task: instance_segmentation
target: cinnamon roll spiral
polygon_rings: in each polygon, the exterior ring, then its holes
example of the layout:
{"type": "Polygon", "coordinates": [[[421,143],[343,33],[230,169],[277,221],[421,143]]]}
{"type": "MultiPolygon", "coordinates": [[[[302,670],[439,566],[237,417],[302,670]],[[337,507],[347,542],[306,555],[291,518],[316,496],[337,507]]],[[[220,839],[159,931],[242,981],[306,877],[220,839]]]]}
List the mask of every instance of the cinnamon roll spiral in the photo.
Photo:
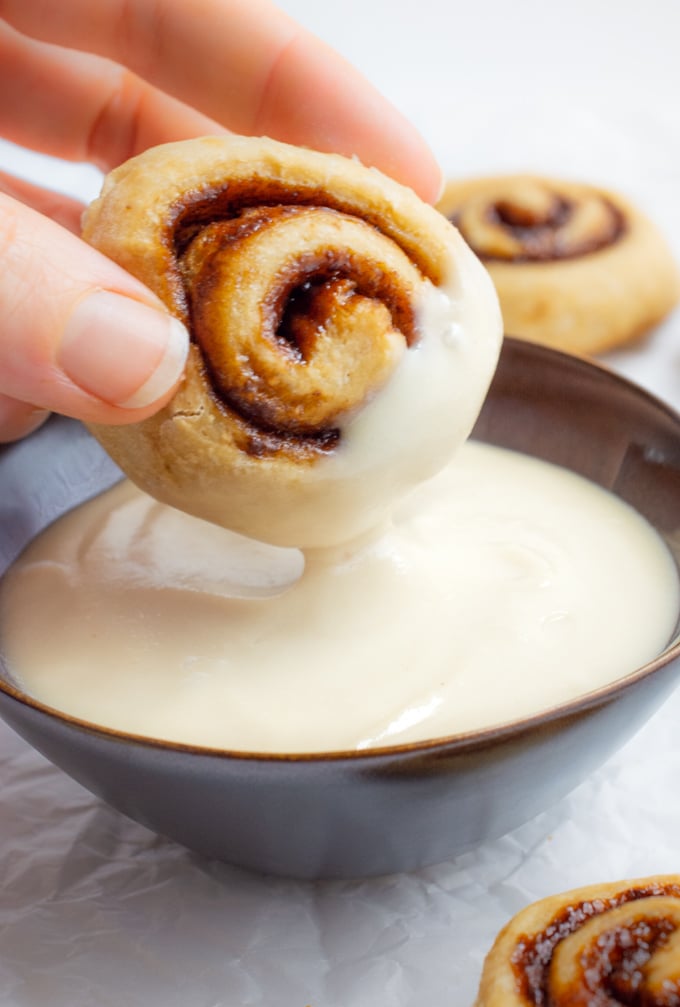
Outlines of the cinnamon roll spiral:
{"type": "Polygon", "coordinates": [[[528,175],[450,181],[438,207],[459,228],[464,238],[487,266],[498,291],[507,333],[584,355],[600,352],[635,340],[663,318],[674,305],[680,293],[678,271],[664,240],[650,221],[620,196],[592,186],[528,175]]]}
{"type": "Polygon", "coordinates": [[[126,427],[93,427],[93,432],[132,480],[160,500],[245,534],[282,545],[315,546],[343,541],[380,521],[390,501],[439,469],[472,426],[494,369],[500,342],[500,316],[491,283],[454,228],[410,191],[354,161],[295,148],[266,139],[208,137],[151,149],[112,172],[84,219],[84,238],[145,282],[190,329],[192,344],[185,380],[170,404],[149,420],[126,427]]]}
{"type": "Polygon", "coordinates": [[[633,1007],[677,1007],[680,1003],[680,875],[669,875],[613,884],[589,886],[539,901],[518,914],[499,935],[486,960],[475,1007],[599,1007],[633,1007]]]}

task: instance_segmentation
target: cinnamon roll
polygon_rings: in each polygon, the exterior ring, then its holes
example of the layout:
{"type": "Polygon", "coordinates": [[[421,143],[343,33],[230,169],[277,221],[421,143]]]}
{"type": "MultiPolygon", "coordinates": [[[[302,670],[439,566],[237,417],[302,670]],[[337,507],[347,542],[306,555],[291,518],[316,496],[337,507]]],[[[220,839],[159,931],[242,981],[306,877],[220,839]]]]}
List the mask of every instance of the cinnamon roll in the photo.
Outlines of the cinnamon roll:
{"type": "Polygon", "coordinates": [[[676,1007],[680,1002],[680,875],[666,875],[577,889],[536,902],[515,916],[498,936],[486,960],[475,1007],[595,1007],[599,1005],[643,1005],[647,1007],[676,1007]]]}
{"type": "Polygon", "coordinates": [[[465,239],[486,265],[499,293],[506,333],[575,353],[594,354],[635,341],[665,317],[679,299],[680,285],[678,270],[667,245],[655,226],[638,210],[619,195],[587,185],[528,175],[450,181],[438,207],[460,230],[465,239]]]}
{"type": "Polygon", "coordinates": [[[363,533],[380,522],[394,499],[437,471],[469,432],[484,398],[500,349],[501,321],[494,290],[484,270],[451,224],[407,189],[353,160],[292,147],[263,138],[210,137],[156,147],[114,169],[84,219],[83,238],[145,282],[190,329],[192,344],[185,379],[172,401],[151,419],[124,427],[92,427],[95,435],[133,481],[160,500],[211,521],[276,544],[310,547],[336,543],[363,533]]]}

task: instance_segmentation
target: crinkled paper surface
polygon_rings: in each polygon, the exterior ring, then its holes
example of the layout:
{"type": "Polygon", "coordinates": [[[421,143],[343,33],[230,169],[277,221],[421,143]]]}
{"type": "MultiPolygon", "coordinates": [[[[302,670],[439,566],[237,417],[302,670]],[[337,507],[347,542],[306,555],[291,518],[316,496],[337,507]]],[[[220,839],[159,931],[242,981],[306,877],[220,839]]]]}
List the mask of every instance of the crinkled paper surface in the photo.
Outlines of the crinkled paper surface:
{"type": "Polygon", "coordinates": [[[411,874],[353,882],[300,882],[264,878],[198,858],[108,809],[0,725],[0,773],[2,779],[0,869],[0,1003],[5,1007],[247,1007],[446,1007],[471,1006],[485,951],[506,919],[529,901],[575,885],[677,870],[679,748],[677,734],[680,709],[680,690],[627,747],[567,799],[512,834],[449,862],[411,874]]]}
{"type": "MultiPolygon", "coordinates": [[[[625,748],[562,802],[512,834],[446,863],[412,874],[358,882],[307,883],[263,878],[198,858],[105,807],[0,724],[0,1006],[7,1007],[426,1007],[469,1007],[474,998],[483,958],[499,928],[528,901],[577,885],[679,870],[680,690],[625,748]]],[[[680,258],[680,67],[676,51],[680,12],[675,0],[653,0],[645,4],[576,1],[564,8],[523,0],[444,5],[434,0],[409,5],[376,0],[369,9],[381,32],[355,30],[366,18],[366,4],[350,0],[339,6],[289,0],[285,9],[338,47],[419,124],[450,174],[532,170],[581,178],[626,192],[660,224],[680,258]]],[[[646,344],[610,358],[610,363],[678,408],[680,404],[680,318],[678,311],[646,344]]],[[[92,174],[46,167],[7,145],[0,147],[1,166],[82,194],[92,186],[92,174]]]]}

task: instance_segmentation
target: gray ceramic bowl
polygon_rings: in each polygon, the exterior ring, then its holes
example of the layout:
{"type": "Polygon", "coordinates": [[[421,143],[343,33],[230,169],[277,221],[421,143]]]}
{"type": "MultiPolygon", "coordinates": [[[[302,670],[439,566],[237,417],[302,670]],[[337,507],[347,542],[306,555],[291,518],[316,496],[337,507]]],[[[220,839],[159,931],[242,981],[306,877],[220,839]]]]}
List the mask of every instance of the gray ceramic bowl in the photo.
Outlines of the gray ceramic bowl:
{"type": "MultiPolygon", "coordinates": [[[[77,721],[37,703],[15,687],[0,655],[0,713],[11,726],[45,756],[115,808],[152,829],[206,855],[264,872],[308,878],[365,876],[412,869],[447,858],[520,825],[565,795],[628,739],[668,695],[678,679],[680,640],[676,638],[663,654],[623,680],[536,716],[490,729],[428,742],[354,753],[291,756],[229,753],[145,740],[77,721]]],[[[562,464],[609,488],[637,508],[661,532],[678,561],[680,551],[680,416],[630,383],[588,362],[509,339],[476,432],[477,437],[562,464]]],[[[32,536],[60,514],[114,482],[120,474],[78,424],[57,418],[29,439],[0,452],[0,574],[32,536]]]]}

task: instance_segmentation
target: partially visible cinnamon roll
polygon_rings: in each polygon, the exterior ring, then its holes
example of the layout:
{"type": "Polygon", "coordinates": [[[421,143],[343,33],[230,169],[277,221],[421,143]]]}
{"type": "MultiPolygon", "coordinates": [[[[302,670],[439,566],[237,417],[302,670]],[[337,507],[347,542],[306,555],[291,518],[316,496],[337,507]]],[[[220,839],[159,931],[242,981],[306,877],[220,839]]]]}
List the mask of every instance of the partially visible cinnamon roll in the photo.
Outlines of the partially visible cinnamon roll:
{"type": "Polygon", "coordinates": [[[583,184],[527,175],[451,180],[439,204],[440,211],[459,228],[466,241],[486,265],[499,293],[506,333],[571,352],[592,355],[634,341],[660,322],[676,303],[680,294],[680,278],[673,257],[656,227],[630,203],[617,194],[583,184]]]}
{"type": "Polygon", "coordinates": [[[469,432],[483,400],[496,363],[501,337],[500,315],[492,284],[453,226],[405,188],[353,160],[300,149],[265,139],[209,137],[151,149],[112,172],[84,218],[84,238],[146,283],[191,330],[192,346],[185,381],[170,404],[149,420],[131,426],[92,428],[107,450],[138,485],[165,502],[248,535],[281,545],[318,546],[346,540],[379,523],[394,499],[438,470],[469,432]]]}
{"type": "Polygon", "coordinates": [[[517,914],[500,933],[485,962],[475,1007],[618,1007],[677,1007],[680,1003],[680,875],[661,876],[581,888],[538,901],[517,914]]]}

